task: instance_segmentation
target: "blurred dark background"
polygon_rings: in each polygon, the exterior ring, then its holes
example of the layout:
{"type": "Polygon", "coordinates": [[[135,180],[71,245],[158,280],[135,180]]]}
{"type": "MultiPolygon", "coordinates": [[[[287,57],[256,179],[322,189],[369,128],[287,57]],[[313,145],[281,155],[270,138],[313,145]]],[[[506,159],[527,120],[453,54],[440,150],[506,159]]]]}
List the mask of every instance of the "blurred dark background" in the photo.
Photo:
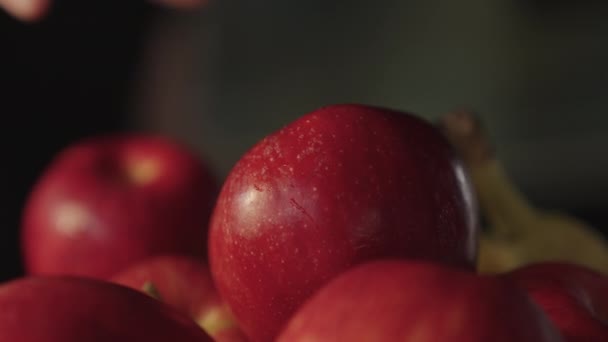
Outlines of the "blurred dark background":
{"type": "Polygon", "coordinates": [[[598,1],[539,0],[459,1],[450,3],[427,1],[278,1],[217,0],[208,7],[194,12],[169,11],[144,1],[93,1],[59,0],[48,17],[36,24],[23,24],[0,12],[0,116],[3,126],[0,205],[1,247],[0,280],[20,274],[18,232],[21,209],[29,190],[44,167],[62,147],[82,137],[103,132],[136,129],[155,130],[176,136],[198,148],[223,175],[246,149],[258,139],[295,118],[326,103],[361,102],[412,111],[431,120],[449,110],[464,105],[477,109],[490,131],[509,173],[536,205],[572,212],[604,232],[608,227],[605,196],[608,190],[608,155],[603,151],[608,144],[608,19],[608,5],[598,1]]]}
{"type": "Polygon", "coordinates": [[[2,120],[1,142],[3,155],[0,171],[1,192],[0,197],[0,249],[2,253],[0,264],[0,280],[21,274],[18,246],[18,232],[21,210],[29,190],[44,167],[61,148],[74,141],[89,135],[128,129],[127,101],[133,81],[133,70],[141,59],[142,43],[149,22],[159,9],[143,1],[114,2],[110,1],[57,1],[49,17],[39,23],[31,24],[22,23],[0,11],[0,116],[2,120]]]}

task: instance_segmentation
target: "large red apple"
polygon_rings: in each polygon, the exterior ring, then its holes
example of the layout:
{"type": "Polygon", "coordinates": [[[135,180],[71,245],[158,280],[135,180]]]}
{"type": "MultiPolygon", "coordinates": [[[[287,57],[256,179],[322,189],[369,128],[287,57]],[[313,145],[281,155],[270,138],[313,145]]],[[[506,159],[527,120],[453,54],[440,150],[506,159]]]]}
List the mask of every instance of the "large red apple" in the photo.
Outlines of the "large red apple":
{"type": "Polygon", "coordinates": [[[512,279],[525,288],[536,303],[543,308],[549,317],[560,330],[567,342],[593,342],[608,341],[608,277],[586,267],[557,261],[536,263],[521,267],[505,275],[512,279]]]}
{"type": "Polygon", "coordinates": [[[190,319],[178,313],[171,308],[141,293],[125,287],[89,278],[79,278],[68,276],[42,276],[17,279],[0,286],[0,342],[39,342],[133,342],[137,341],[156,342],[176,341],[185,342],[211,342],[211,338],[190,319]]]}
{"type": "MultiPolygon", "coordinates": [[[[134,264],[119,273],[110,279],[112,282],[145,292],[170,305],[180,312],[192,318],[211,336],[217,340],[219,336],[238,336],[239,332],[238,326],[229,309],[217,293],[207,266],[204,262],[189,257],[172,255],[162,255],[148,258],[134,264]]],[[[238,340],[234,337],[230,340],[238,340]]]]}
{"type": "Polygon", "coordinates": [[[164,253],[184,254],[202,258],[206,256],[207,226],[218,188],[206,165],[186,147],[167,138],[156,136],[126,134],[90,138],[68,147],[54,159],[42,175],[29,196],[24,211],[22,233],[22,248],[26,270],[29,274],[68,274],[104,278],[110,276],[134,262],[148,256],[164,253]]]}
{"type": "Polygon", "coordinates": [[[538,342],[561,341],[559,334],[544,314],[527,296],[520,288],[497,277],[480,276],[438,264],[389,260],[366,263],[349,270],[335,278],[322,288],[299,309],[279,338],[277,342],[381,341],[454,342],[538,342]]]}
{"type": "Polygon", "coordinates": [[[301,303],[331,278],[354,265],[367,260],[387,257],[435,260],[471,270],[475,264],[477,228],[471,190],[463,169],[440,132],[432,125],[413,115],[380,108],[360,105],[334,105],[309,113],[258,143],[239,160],[224,183],[211,221],[209,247],[212,274],[220,292],[230,305],[247,335],[255,342],[271,341],[301,303]]]}

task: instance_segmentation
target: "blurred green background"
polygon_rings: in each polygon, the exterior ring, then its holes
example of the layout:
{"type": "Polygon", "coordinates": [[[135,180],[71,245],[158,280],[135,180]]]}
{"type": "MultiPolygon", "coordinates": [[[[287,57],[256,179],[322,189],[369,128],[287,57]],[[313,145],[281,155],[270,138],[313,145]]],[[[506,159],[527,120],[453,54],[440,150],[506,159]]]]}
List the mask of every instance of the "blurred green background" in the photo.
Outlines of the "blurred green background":
{"type": "Polygon", "coordinates": [[[608,142],[608,6],[601,2],[579,1],[487,1],[475,0],[453,1],[293,1],[221,1],[197,14],[167,16],[156,30],[162,31],[149,46],[155,58],[148,59],[137,103],[137,124],[169,132],[185,138],[212,159],[222,173],[226,173],[239,155],[263,136],[306,112],[330,103],[357,102],[386,106],[413,112],[432,120],[446,112],[462,106],[476,109],[485,122],[510,173],[531,197],[547,205],[574,208],[605,207],[605,194],[608,189],[608,153],[602,153],[608,142]]]}

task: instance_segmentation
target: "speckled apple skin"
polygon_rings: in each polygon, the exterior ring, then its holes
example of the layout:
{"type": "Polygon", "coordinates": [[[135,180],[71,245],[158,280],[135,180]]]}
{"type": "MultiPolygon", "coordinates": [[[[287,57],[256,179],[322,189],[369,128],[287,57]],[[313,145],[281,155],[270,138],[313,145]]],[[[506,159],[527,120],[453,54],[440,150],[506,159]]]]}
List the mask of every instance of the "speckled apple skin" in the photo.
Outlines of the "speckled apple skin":
{"type": "Polygon", "coordinates": [[[476,211],[469,181],[448,143],[436,128],[418,116],[376,107],[344,104],[325,107],[305,115],[277,132],[264,138],[239,160],[224,183],[211,220],[209,243],[212,274],[220,292],[230,305],[244,330],[253,342],[272,341],[288,319],[304,300],[331,278],[352,266],[367,260],[382,258],[409,258],[434,260],[472,270],[475,264],[477,231],[476,211]]]}

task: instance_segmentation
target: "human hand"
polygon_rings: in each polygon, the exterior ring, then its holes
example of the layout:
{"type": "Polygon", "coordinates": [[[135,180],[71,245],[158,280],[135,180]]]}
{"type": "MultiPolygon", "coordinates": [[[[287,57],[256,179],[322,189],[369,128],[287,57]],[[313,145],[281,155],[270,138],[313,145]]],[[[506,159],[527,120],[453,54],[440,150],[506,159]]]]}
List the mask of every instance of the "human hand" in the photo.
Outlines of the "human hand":
{"type": "MultiPolygon", "coordinates": [[[[46,13],[52,0],[0,0],[0,6],[15,17],[24,21],[34,21],[43,17],[46,13]]],[[[150,1],[177,8],[182,8],[186,9],[191,8],[195,8],[207,3],[207,0],[150,0],[150,1]]]]}

